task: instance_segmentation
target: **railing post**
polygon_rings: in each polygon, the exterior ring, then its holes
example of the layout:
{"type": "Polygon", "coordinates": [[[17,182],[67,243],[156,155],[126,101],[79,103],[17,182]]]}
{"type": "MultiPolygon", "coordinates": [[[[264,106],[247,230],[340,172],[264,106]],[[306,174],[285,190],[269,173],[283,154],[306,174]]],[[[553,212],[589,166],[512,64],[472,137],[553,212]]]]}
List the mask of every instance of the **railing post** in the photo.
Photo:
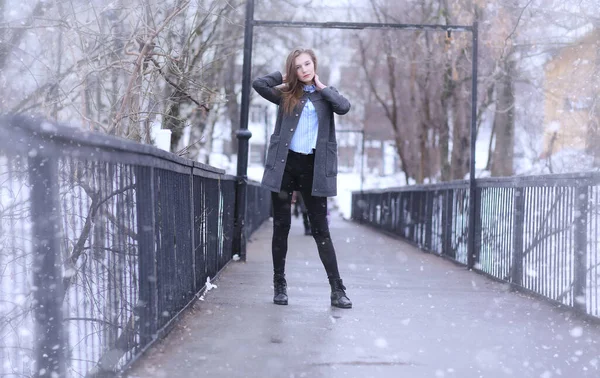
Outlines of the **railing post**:
{"type": "Polygon", "coordinates": [[[351,219],[355,221],[359,221],[359,223],[362,223],[362,214],[359,212],[360,208],[360,202],[358,201],[362,201],[362,195],[360,196],[353,192],[352,197],[352,202],[351,219]]]}
{"type": "Polygon", "coordinates": [[[573,292],[573,304],[574,308],[584,313],[586,312],[586,293],[587,255],[587,241],[588,237],[587,233],[588,219],[588,186],[584,185],[577,188],[575,192],[575,203],[574,232],[574,269],[573,292]]]}
{"type": "Polygon", "coordinates": [[[33,306],[36,331],[35,358],[35,377],[63,377],[66,373],[66,336],[63,327],[63,318],[62,301],[64,297],[61,270],[60,248],[58,230],[58,226],[61,222],[59,218],[58,189],[58,164],[57,160],[38,155],[29,158],[29,178],[31,185],[31,212],[33,247],[34,260],[33,267],[33,306]]]}
{"type": "Polygon", "coordinates": [[[399,221],[400,214],[398,211],[401,192],[393,191],[390,194],[390,208],[391,226],[390,231],[395,234],[398,235],[399,224],[400,220],[399,221]]]}
{"type": "Polygon", "coordinates": [[[444,201],[442,213],[442,254],[453,259],[457,258],[456,257],[456,253],[452,247],[453,235],[452,231],[453,225],[453,203],[454,195],[453,189],[447,189],[444,194],[444,201]]]}
{"type": "Polygon", "coordinates": [[[400,192],[399,197],[399,207],[398,218],[399,230],[398,235],[404,238],[406,238],[405,229],[405,214],[404,207],[406,192],[402,191],[404,192],[400,192]]]}
{"type": "Polygon", "coordinates": [[[430,251],[432,250],[433,220],[433,209],[435,197],[437,192],[433,191],[426,191],[425,194],[426,205],[425,234],[425,248],[430,251]]]}
{"type": "Polygon", "coordinates": [[[198,282],[197,278],[196,265],[196,257],[197,245],[195,229],[195,193],[196,191],[194,185],[194,165],[193,163],[190,169],[189,185],[190,205],[188,209],[189,213],[190,231],[190,252],[192,260],[191,262],[192,266],[193,288],[193,292],[197,293],[199,289],[197,284],[198,282]]]}
{"type": "Polygon", "coordinates": [[[483,188],[475,188],[475,227],[473,235],[474,237],[474,246],[473,267],[478,269],[482,268],[480,266],[483,233],[482,206],[483,188]]]}
{"type": "Polygon", "coordinates": [[[360,199],[358,204],[360,213],[360,224],[366,223],[367,221],[368,209],[368,203],[366,199],[368,195],[363,192],[361,192],[359,197],[360,199]]]}
{"type": "Polygon", "coordinates": [[[476,207],[476,180],[475,175],[477,126],[477,100],[478,78],[478,66],[477,62],[478,54],[478,24],[476,20],[472,27],[472,92],[470,140],[470,157],[469,196],[468,248],[467,266],[470,270],[474,267],[476,259],[477,247],[475,238],[476,218],[478,215],[476,207]]]}
{"type": "Polygon", "coordinates": [[[137,166],[135,170],[137,230],[138,236],[138,252],[139,258],[138,269],[139,291],[139,301],[137,308],[140,325],[140,344],[142,348],[150,343],[158,329],[157,271],[155,241],[156,224],[155,219],[155,191],[154,168],[137,166]]]}
{"type": "Polygon", "coordinates": [[[246,215],[245,219],[246,223],[244,229],[244,238],[247,240],[250,234],[256,227],[255,223],[259,209],[257,205],[260,202],[256,199],[257,194],[253,187],[247,185],[246,198],[246,215]]]}
{"type": "Polygon", "coordinates": [[[510,271],[511,287],[522,286],[523,270],[524,226],[525,198],[525,188],[521,187],[517,187],[514,192],[513,205],[513,221],[512,230],[513,244],[511,260],[511,269],[510,271]]]}
{"type": "Polygon", "coordinates": [[[408,203],[410,218],[408,237],[408,239],[414,243],[415,241],[416,243],[416,212],[415,210],[416,202],[415,198],[416,194],[413,190],[408,193],[410,199],[409,199],[408,203]]]}
{"type": "Polygon", "coordinates": [[[390,232],[391,232],[393,228],[392,221],[393,217],[392,216],[391,206],[392,204],[392,197],[391,192],[387,192],[389,193],[386,193],[385,206],[385,229],[390,232]]]}

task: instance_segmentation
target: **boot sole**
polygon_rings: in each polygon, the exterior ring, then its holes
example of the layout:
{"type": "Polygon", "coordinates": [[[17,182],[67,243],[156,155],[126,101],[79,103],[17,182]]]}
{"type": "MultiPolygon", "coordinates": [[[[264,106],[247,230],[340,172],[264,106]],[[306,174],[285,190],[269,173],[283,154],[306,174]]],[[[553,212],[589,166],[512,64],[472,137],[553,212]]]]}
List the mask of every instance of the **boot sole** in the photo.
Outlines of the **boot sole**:
{"type": "Polygon", "coordinates": [[[288,305],[288,301],[274,301],[276,300],[272,301],[275,303],[273,304],[282,305],[288,305]]]}
{"type": "Polygon", "coordinates": [[[336,304],[332,303],[331,306],[344,309],[348,309],[352,308],[352,304],[348,305],[344,305],[336,304]]]}

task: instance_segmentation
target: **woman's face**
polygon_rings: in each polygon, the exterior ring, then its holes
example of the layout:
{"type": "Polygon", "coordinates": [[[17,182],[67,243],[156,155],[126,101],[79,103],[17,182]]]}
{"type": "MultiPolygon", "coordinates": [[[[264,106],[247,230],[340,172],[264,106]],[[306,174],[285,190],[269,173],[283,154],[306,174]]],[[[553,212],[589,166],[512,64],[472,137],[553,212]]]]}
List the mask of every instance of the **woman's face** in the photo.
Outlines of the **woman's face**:
{"type": "Polygon", "coordinates": [[[302,53],[295,59],[295,63],[296,71],[297,76],[300,81],[306,84],[310,84],[313,80],[315,75],[314,68],[314,63],[310,55],[306,53],[302,53]]]}

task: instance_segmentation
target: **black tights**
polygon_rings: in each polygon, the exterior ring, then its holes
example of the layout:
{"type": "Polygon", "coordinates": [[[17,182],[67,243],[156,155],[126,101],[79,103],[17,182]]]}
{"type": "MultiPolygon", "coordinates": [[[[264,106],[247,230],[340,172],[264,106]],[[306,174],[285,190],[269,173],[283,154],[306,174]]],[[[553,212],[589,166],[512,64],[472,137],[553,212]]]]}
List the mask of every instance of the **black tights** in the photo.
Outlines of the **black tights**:
{"type": "Polygon", "coordinates": [[[314,164],[314,154],[308,155],[299,154],[289,150],[288,157],[282,181],[281,192],[272,192],[273,214],[273,228],[272,251],[274,274],[281,274],[285,273],[285,263],[288,247],[288,238],[291,222],[291,206],[292,194],[294,190],[300,191],[307,209],[313,236],[317,245],[319,255],[329,279],[335,279],[340,278],[335,251],[332,242],[327,221],[327,197],[311,196],[314,164]]]}

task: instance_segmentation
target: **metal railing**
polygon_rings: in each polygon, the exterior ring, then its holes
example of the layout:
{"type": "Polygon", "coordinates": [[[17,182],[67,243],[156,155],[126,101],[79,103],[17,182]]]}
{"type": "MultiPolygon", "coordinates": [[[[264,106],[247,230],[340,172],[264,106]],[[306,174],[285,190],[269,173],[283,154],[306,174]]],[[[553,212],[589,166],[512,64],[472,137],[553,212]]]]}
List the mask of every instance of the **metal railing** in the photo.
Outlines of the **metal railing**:
{"type": "Polygon", "coordinates": [[[596,173],[481,179],[476,180],[474,251],[473,266],[468,266],[469,224],[469,181],[464,181],[353,193],[352,219],[403,238],[420,248],[448,258],[519,288],[542,296],[556,303],[572,307],[580,312],[599,318],[600,312],[600,174],[596,173]]]}
{"type": "MultiPolygon", "coordinates": [[[[0,117],[0,291],[0,375],[8,377],[33,376],[37,377],[108,376],[128,364],[163,333],[168,326],[232,257],[236,180],[219,169],[187,160],[149,146],[105,135],[85,132],[35,119],[0,117]]],[[[249,236],[269,215],[264,199],[269,192],[252,183],[249,190],[252,194],[247,202],[251,223],[246,229],[249,236]]]]}
{"type": "Polygon", "coordinates": [[[249,240],[251,234],[259,227],[261,226],[263,222],[271,216],[271,192],[262,188],[258,184],[248,185],[247,202],[247,213],[245,218],[246,222],[245,228],[246,236],[249,240]]]}

